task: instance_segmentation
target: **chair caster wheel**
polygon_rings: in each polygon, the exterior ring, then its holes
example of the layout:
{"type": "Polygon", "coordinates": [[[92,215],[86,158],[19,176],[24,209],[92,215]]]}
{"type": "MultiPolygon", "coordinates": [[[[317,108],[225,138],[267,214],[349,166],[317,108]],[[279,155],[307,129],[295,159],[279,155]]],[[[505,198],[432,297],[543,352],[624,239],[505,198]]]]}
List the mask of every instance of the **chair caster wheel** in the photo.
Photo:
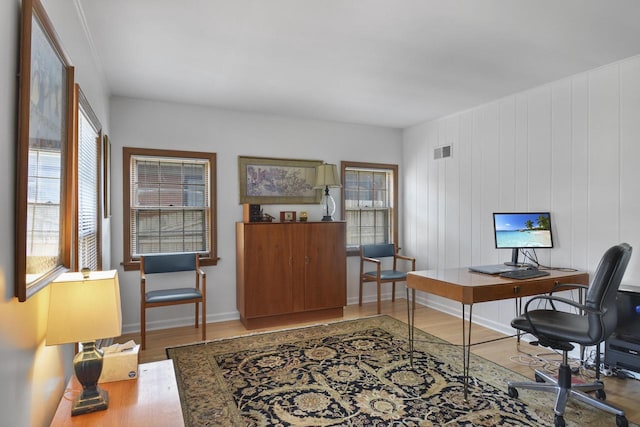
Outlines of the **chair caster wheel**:
{"type": "Polygon", "coordinates": [[[604,390],[600,389],[595,391],[595,397],[600,400],[603,401],[607,400],[606,399],[606,393],[604,390]]]}
{"type": "Polygon", "coordinates": [[[516,388],[512,387],[508,387],[508,395],[512,398],[518,398],[518,392],[516,388]]]}
{"type": "Polygon", "coordinates": [[[563,417],[564,416],[556,415],[555,414],[554,421],[554,426],[557,427],[565,427],[565,421],[563,417]]]}
{"type": "Polygon", "coordinates": [[[628,421],[625,416],[618,416],[620,415],[616,416],[616,426],[619,427],[628,427],[628,421]]]}

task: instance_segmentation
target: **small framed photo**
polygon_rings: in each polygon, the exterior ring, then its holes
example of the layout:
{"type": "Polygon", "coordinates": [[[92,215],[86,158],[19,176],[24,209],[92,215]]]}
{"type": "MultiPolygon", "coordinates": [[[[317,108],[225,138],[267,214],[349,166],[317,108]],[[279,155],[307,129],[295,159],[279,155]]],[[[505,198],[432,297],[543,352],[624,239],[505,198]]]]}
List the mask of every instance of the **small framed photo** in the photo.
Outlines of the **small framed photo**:
{"type": "Polygon", "coordinates": [[[296,220],[296,212],[294,211],[281,211],[280,214],[280,221],[283,222],[295,222],[296,220]]]}

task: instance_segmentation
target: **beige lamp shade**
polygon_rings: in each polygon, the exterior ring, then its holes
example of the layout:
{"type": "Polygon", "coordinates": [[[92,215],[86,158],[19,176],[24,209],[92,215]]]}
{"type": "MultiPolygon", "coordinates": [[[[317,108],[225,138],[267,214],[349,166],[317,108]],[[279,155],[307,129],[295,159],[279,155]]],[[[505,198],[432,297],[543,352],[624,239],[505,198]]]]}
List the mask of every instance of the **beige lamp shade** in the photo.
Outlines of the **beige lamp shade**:
{"type": "Polygon", "coordinates": [[[336,187],[340,187],[340,180],[336,164],[326,164],[326,163],[316,167],[316,179],[315,188],[336,187]]]}
{"type": "Polygon", "coordinates": [[[88,279],[84,279],[82,273],[66,273],[61,275],[50,284],[50,299],[46,340],[46,345],[93,341],[98,339],[116,337],[121,334],[122,318],[118,277],[116,270],[91,272],[88,279]]]}

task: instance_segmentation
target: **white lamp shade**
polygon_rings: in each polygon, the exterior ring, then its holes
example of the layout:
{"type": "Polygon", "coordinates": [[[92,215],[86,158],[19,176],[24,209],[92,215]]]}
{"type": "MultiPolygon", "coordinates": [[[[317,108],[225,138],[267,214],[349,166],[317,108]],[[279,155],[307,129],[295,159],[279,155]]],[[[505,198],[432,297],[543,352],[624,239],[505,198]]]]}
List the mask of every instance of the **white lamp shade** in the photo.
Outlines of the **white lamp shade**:
{"type": "Polygon", "coordinates": [[[336,164],[323,164],[316,167],[316,179],[315,188],[336,187],[340,187],[340,180],[336,164]]]}
{"type": "Polygon", "coordinates": [[[122,318],[119,284],[116,270],[91,272],[88,279],[84,279],[81,273],[66,273],[61,275],[50,284],[50,297],[46,341],[47,346],[68,343],[93,341],[98,339],[116,337],[121,334],[122,318]]]}

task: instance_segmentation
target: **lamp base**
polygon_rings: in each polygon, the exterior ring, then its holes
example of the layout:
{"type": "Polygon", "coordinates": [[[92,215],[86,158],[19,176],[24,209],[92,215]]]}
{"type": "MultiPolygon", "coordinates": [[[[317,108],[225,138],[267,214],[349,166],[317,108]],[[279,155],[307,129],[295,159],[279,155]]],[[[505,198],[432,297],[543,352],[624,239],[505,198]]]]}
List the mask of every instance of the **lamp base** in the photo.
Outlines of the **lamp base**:
{"type": "Polygon", "coordinates": [[[72,416],[108,409],[108,392],[98,386],[97,382],[102,371],[103,357],[102,351],[95,347],[95,342],[83,342],[82,349],[74,358],[73,363],[76,376],[83,389],[80,395],[75,398],[72,405],[72,416]]]}
{"type": "Polygon", "coordinates": [[[96,387],[96,392],[93,396],[84,397],[84,392],[75,398],[72,405],[71,415],[74,416],[108,409],[108,392],[100,387],[96,387]]]}
{"type": "Polygon", "coordinates": [[[323,208],[323,216],[322,221],[333,221],[333,215],[335,212],[336,207],[334,198],[329,194],[329,189],[328,185],[325,189],[325,193],[322,198],[321,204],[323,208]]]}

